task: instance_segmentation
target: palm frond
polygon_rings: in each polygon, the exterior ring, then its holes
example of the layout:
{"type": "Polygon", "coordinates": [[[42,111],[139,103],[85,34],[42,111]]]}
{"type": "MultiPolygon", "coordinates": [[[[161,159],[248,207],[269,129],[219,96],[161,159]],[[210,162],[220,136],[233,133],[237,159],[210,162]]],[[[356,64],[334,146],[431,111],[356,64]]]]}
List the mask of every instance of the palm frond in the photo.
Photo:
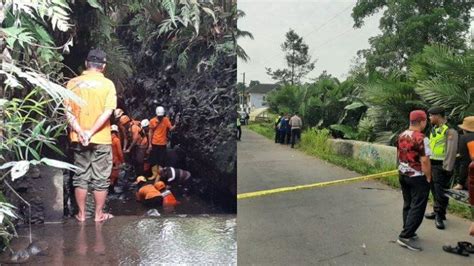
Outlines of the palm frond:
{"type": "Polygon", "coordinates": [[[253,34],[252,33],[248,31],[244,31],[237,28],[236,32],[236,36],[234,37],[239,38],[249,38],[253,40],[254,38],[253,34]]]}
{"type": "Polygon", "coordinates": [[[239,45],[237,45],[236,48],[236,53],[238,57],[239,58],[245,62],[247,62],[251,59],[250,58],[243,48],[239,45]]]}

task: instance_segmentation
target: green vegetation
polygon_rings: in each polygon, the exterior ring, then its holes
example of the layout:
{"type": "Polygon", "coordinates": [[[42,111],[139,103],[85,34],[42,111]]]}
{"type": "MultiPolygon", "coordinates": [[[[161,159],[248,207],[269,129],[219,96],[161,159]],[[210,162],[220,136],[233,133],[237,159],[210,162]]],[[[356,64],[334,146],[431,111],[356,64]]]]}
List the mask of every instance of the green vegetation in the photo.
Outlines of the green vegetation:
{"type": "Polygon", "coordinates": [[[435,43],[446,45],[456,50],[466,50],[465,35],[469,29],[471,20],[470,13],[474,5],[473,1],[426,1],[368,0],[359,0],[352,11],[352,16],[354,20],[354,25],[357,29],[362,27],[365,19],[377,12],[384,10],[379,26],[382,33],[369,39],[370,49],[359,51],[366,60],[366,67],[370,73],[380,67],[385,71],[397,71],[405,69],[416,54],[420,53],[426,45],[431,45],[435,43]]]}
{"type": "Polygon", "coordinates": [[[15,207],[7,203],[4,195],[0,191],[0,251],[4,251],[8,247],[10,242],[12,238],[16,236],[16,231],[14,226],[12,222],[13,219],[17,218],[14,212],[15,207]]]}
{"type": "MultiPolygon", "coordinates": [[[[378,165],[374,166],[363,160],[356,159],[336,154],[332,151],[328,140],[330,137],[330,132],[326,129],[318,130],[308,129],[302,133],[301,142],[295,147],[309,155],[314,156],[334,164],[348,169],[364,175],[374,174],[393,170],[397,167],[394,165],[378,165]]],[[[471,218],[471,212],[470,207],[450,199],[450,203],[448,209],[450,213],[466,218],[471,218]]],[[[272,129],[270,124],[259,124],[250,124],[248,128],[272,140],[274,139],[274,132],[272,129]]],[[[400,187],[398,175],[395,175],[377,179],[393,188],[399,189],[400,187]]],[[[430,202],[432,202],[432,198],[430,195],[430,202]]]]}
{"type": "MultiPolygon", "coordinates": [[[[474,61],[473,41],[466,38],[471,20],[470,10],[474,7],[474,2],[470,1],[439,2],[413,1],[357,1],[352,14],[356,27],[362,27],[365,18],[383,9],[384,13],[380,22],[381,35],[370,38],[371,48],[359,51],[357,59],[345,80],[339,80],[324,71],[318,77],[307,83],[280,81],[281,87],[268,95],[267,101],[272,112],[276,113],[285,112],[293,113],[298,111],[302,116],[306,128],[328,128],[333,137],[392,144],[399,133],[408,127],[408,113],[415,109],[426,109],[433,105],[443,106],[447,111],[450,125],[455,126],[460,123],[465,116],[474,115],[473,90],[472,92],[474,61]]],[[[288,39],[282,46],[287,46],[288,39]]]]}
{"type": "MultiPolygon", "coordinates": [[[[67,32],[72,26],[70,19],[71,10],[67,1],[3,1],[0,19],[2,24],[0,41],[3,50],[2,64],[0,70],[0,78],[2,82],[0,86],[0,181],[5,181],[6,176],[11,176],[11,180],[19,178],[28,172],[29,167],[42,163],[62,168],[74,170],[74,166],[62,162],[42,157],[42,149],[46,147],[61,154],[56,144],[58,136],[64,132],[66,125],[62,103],[67,100],[81,104],[81,100],[70,91],[61,86],[63,81],[62,67],[63,53],[67,53],[72,43],[71,38],[61,42],[59,37],[55,40],[54,33],[58,36],[67,32]]],[[[0,202],[0,236],[3,248],[7,247],[15,232],[12,220],[17,218],[13,206],[7,203],[2,195],[0,202]]]]}
{"type": "Polygon", "coordinates": [[[408,120],[409,112],[415,109],[426,109],[433,105],[444,106],[449,116],[449,123],[453,126],[460,124],[465,116],[474,115],[473,92],[471,88],[474,83],[473,75],[474,63],[474,49],[469,49],[463,53],[459,53],[452,49],[442,45],[432,45],[425,48],[410,64],[409,73],[393,72],[385,74],[375,72],[357,76],[352,76],[342,82],[324,72],[314,83],[301,85],[285,85],[269,94],[267,98],[270,108],[274,113],[299,111],[302,115],[306,127],[329,128],[333,137],[379,142],[385,144],[393,144],[395,138],[400,132],[408,127],[408,120]]]}
{"type": "Polygon", "coordinates": [[[258,133],[261,135],[266,137],[266,138],[274,140],[275,136],[275,131],[273,128],[273,123],[258,123],[252,122],[254,123],[250,123],[247,127],[253,131],[258,133]]]}

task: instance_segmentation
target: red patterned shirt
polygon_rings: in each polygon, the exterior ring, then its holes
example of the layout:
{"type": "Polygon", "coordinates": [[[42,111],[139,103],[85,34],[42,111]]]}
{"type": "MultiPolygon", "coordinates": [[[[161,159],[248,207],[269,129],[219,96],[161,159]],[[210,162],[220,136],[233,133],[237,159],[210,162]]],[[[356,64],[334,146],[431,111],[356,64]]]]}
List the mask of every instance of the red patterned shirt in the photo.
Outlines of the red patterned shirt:
{"type": "Polygon", "coordinates": [[[412,176],[421,176],[425,174],[422,172],[421,163],[421,157],[426,156],[430,156],[431,152],[429,149],[429,145],[428,140],[423,133],[416,131],[406,130],[398,136],[397,150],[397,156],[399,163],[398,169],[400,173],[405,175],[412,176]]]}

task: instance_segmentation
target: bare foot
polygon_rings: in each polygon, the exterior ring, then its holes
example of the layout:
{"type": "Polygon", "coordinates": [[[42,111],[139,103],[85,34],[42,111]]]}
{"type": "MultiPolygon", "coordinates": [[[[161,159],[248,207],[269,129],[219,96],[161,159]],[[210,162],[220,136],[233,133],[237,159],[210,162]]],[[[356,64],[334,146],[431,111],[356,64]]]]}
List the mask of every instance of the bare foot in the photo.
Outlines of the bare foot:
{"type": "Polygon", "coordinates": [[[95,222],[102,222],[113,218],[114,216],[112,214],[108,213],[102,213],[102,214],[98,219],[96,215],[95,222]]]}
{"type": "Polygon", "coordinates": [[[463,190],[463,186],[461,184],[457,184],[452,188],[455,190],[463,190]]]}
{"type": "Polygon", "coordinates": [[[80,222],[83,222],[87,219],[85,217],[81,216],[78,215],[80,214],[77,214],[74,216],[76,220],[80,222]]]}

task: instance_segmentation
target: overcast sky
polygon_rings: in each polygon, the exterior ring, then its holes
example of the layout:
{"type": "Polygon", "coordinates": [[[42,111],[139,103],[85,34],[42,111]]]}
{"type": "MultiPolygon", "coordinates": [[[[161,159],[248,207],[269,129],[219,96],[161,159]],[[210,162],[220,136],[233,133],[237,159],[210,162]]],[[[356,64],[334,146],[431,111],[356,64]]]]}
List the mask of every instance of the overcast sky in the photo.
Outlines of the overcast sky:
{"type": "Polygon", "coordinates": [[[246,16],[238,20],[238,28],[249,31],[254,35],[254,40],[247,38],[238,39],[238,42],[251,58],[249,62],[238,61],[238,81],[242,83],[242,73],[245,72],[247,85],[251,80],[258,80],[263,83],[274,83],[265,72],[265,67],[271,67],[275,69],[284,67],[284,54],[280,46],[285,40],[285,34],[291,27],[298,34],[303,37],[305,43],[309,45],[311,55],[313,59],[317,59],[315,70],[308,75],[309,79],[316,77],[324,70],[339,78],[344,78],[349,70],[357,51],[369,47],[368,38],[381,33],[378,28],[379,14],[367,19],[364,26],[360,29],[353,29],[353,20],[350,15],[357,0],[238,0],[238,8],[245,12],[246,16]]]}

